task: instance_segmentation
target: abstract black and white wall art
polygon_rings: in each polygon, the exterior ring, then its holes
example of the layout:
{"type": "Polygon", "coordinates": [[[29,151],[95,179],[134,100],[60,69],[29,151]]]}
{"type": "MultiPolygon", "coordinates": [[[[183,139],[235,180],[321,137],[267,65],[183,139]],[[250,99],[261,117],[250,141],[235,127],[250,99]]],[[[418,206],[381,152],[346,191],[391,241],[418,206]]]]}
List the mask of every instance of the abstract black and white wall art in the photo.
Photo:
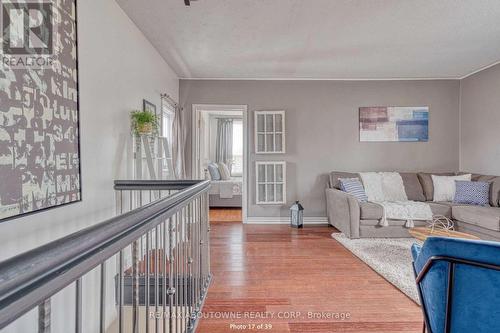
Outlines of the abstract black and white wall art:
{"type": "Polygon", "coordinates": [[[77,53],[76,0],[43,1],[2,1],[2,42],[0,76],[0,221],[14,217],[74,202],[81,200],[79,136],[78,66],[77,53]]]}

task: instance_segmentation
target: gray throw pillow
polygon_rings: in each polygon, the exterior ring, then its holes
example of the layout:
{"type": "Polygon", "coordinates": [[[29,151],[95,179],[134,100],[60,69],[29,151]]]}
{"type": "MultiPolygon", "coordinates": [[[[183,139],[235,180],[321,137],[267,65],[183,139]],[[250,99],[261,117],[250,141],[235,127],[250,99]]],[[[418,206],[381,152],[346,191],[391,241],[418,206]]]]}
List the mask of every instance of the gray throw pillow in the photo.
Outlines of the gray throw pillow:
{"type": "Polygon", "coordinates": [[[408,200],[415,201],[419,201],[423,202],[427,200],[424,194],[422,186],[418,178],[417,173],[406,173],[400,172],[401,177],[402,177],[405,190],[406,194],[407,194],[408,200]]]}
{"type": "Polygon", "coordinates": [[[217,164],[213,163],[209,163],[207,167],[208,170],[210,175],[211,180],[221,180],[221,176],[217,164]]]}

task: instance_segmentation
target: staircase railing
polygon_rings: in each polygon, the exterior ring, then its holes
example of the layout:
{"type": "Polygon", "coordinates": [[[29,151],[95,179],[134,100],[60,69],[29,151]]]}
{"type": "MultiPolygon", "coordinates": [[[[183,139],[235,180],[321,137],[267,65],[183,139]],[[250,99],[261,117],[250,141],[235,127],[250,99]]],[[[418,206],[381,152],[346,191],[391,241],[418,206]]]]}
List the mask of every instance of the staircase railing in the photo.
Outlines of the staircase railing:
{"type": "Polygon", "coordinates": [[[0,330],[6,328],[7,332],[27,332],[26,327],[33,327],[39,332],[58,332],[50,326],[53,317],[61,313],[52,311],[51,302],[55,296],[63,306],[66,317],[62,332],[133,332],[194,332],[210,281],[208,198],[209,181],[115,181],[117,216],[113,218],[9,259],[0,264],[0,330]],[[99,294],[96,302],[90,294],[99,294]],[[34,323],[30,326],[26,322],[31,319],[34,323]],[[68,288],[75,288],[70,293],[68,297],[68,288]]]}

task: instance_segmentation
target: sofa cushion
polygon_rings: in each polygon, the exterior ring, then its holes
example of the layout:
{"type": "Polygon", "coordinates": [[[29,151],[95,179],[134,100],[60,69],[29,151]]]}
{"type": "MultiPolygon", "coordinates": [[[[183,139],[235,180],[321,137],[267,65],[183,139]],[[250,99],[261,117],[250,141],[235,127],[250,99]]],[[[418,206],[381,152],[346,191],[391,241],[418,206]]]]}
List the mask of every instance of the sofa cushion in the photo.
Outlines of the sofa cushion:
{"type": "Polygon", "coordinates": [[[452,215],[454,219],[463,222],[475,225],[491,230],[500,231],[500,208],[494,207],[468,206],[465,206],[452,206],[452,215]]]}
{"type": "Polygon", "coordinates": [[[498,176],[492,176],[476,174],[472,174],[472,180],[475,181],[481,181],[488,182],[491,184],[490,189],[490,205],[495,207],[499,207],[500,205],[500,177],[498,176]]]}
{"type": "Polygon", "coordinates": [[[429,204],[433,215],[441,215],[451,218],[452,214],[452,208],[451,204],[449,205],[441,203],[434,202],[430,202],[427,204],[429,204]]]}
{"type": "Polygon", "coordinates": [[[362,202],[364,203],[360,203],[360,219],[371,220],[371,219],[376,220],[380,220],[383,216],[383,207],[380,205],[376,203],[372,202],[362,202]]]}
{"type": "Polygon", "coordinates": [[[434,197],[434,190],[433,183],[431,175],[448,176],[452,176],[456,174],[454,173],[418,173],[418,177],[423,189],[424,194],[426,199],[426,201],[432,201],[434,197]]]}
{"type": "Polygon", "coordinates": [[[424,194],[423,189],[418,177],[417,173],[400,173],[403,180],[404,187],[408,198],[408,200],[417,201],[426,201],[426,198],[424,194]]]}
{"type": "Polygon", "coordinates": [[[359,178],[359,174],[355,173],[343,172],[340,172],[334,171],[330,173],[329,178],[329,183],[330,188],[335,188],[340,190],[340,184],[339,179],[344,178],[359,178]]]}
{"type": "MultiPolygon", "coordinates": [[[[382,219],[383,215],[383,207],[377,203],[371,202],[360,203],[360,220],[378,220],[382,219]]],[[[442,215],[451,218],[452,212],[452,207],[450,203],[450,205],[432,202],[428,202],[430,207],[433,215],[442,215]]]]}

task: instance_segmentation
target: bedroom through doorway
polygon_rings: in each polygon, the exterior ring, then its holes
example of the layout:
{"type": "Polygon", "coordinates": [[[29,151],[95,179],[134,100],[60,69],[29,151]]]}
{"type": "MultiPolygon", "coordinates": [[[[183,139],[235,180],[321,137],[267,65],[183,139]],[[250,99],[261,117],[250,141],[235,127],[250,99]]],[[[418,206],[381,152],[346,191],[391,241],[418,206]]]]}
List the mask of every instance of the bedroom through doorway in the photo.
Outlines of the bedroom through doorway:
{"type": "Polygon", "coordinates": [[[243,105],[193,105],[193,132],[194,136],[193,163],[194,177],[211,180],[211,186],[209,194],[210,221],[214,223],[241,223],[245,221],[247,201],[247,139],[247,108],[243,105]]]}

